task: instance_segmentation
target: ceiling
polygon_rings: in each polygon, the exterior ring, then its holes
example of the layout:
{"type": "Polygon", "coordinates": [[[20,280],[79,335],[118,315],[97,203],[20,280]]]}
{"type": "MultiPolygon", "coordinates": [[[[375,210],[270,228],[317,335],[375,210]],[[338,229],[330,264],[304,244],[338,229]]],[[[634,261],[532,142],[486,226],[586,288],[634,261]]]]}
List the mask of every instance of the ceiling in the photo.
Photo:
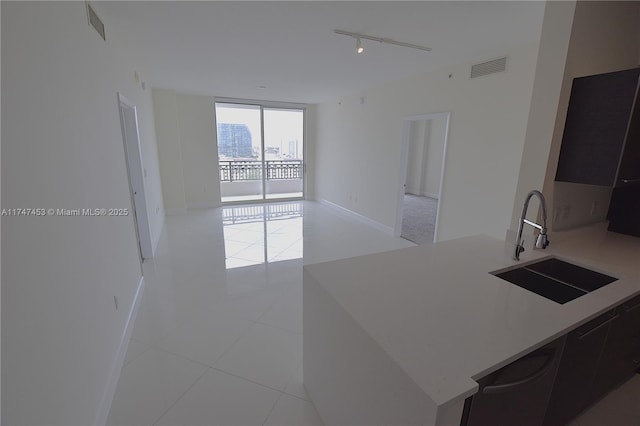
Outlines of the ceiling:
{"type": "Polygon", "coordinates": [[[327,1],[251,2],[239,1],[185,2],[115,1],[93,3],[105,25],[107,37],[120,45],[128,45],[136,55],[143,79],[153,87],[172,89],[182,92],[227,97],[309,103],[318,103],[389,81],[403,78],[438,67],[485,60],[506,54],[516,47],[539,40],[545,2],[505,1],[490,2],[480,1],[413,2],[381,1],[327,1]],[[427,52],[363,40],[365,54],[356,55],[354,38],[333,34],[334,28],[432,47],[433,51],[427,52]]]}

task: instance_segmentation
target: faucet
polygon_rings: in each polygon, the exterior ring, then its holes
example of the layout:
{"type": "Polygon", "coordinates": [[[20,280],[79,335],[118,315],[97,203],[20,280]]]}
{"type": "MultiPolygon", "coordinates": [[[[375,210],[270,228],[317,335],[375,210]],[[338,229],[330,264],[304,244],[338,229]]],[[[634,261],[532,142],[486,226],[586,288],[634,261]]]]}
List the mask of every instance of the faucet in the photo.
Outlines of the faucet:
{"type": "Polygon", "coordinates": [[[516,243],[515,252],[513,258],[515,260],[519,260],[520,253],[524,251],[524,240],[522,240],[523,227],[525,223],[540,230],[540,231],[537,237],[535,247],[541,249],[545,249],[549,244],[547,237],[547,219],[546,202],[543,194],[539,191],[533,189],[527,196],[525,200],[522,213],[519,221],[518,232],[516,238],[516,243]],[[539,198],[542,208],[542,214],[543,226],[526,219],[526,215],[531,197],[535,195],[539,198]]]}

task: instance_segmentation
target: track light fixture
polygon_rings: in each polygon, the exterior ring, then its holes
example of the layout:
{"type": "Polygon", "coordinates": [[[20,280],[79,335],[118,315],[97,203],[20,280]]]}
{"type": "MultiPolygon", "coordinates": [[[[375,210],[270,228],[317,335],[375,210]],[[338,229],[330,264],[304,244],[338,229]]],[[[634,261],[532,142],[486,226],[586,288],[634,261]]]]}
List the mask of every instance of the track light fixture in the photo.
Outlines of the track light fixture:
{"type": "Polygon", "coordinates": [[[431,51],[432,49],[428,47],[414,44],[397,41],[389,38],[383,38],[371,36],[364,34],[350,32],[336,29],[333,33],[341,35],[349,36],[356,39],[356,43],[357,53],[364,53],[364,48],[362,45],[361,39],[376,41],[382,43],[394,45],[416,49],[424,51],[431,51]]]}

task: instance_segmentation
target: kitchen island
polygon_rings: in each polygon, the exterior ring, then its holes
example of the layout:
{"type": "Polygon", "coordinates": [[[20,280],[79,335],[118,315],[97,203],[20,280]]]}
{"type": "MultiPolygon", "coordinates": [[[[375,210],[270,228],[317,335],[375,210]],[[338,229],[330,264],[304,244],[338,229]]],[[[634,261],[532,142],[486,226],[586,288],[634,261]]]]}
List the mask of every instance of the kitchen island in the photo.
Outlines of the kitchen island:
{"type": "Polygon", "coordinates": [[[581,233],[559,236],[558,244],[545,251],[525,251],[518,262],[511,259],[512,244],[486,236],[475,236],[442,242],[431,246],[421,246],[306,266],[304,272],[304,383],[325,424],[397,424],[460,425],[465,399],[478,391],[478,380],[563,335],[640,293],[640,240],[607,232],[598,227],[586,237],[581,233]],[[490,273],[550,256],[554,256],[618,278],[615,282],[564,304],[559,304],[498,278],[490,273]],[[608,246],[606,253],[599,251],[608,246]]]}

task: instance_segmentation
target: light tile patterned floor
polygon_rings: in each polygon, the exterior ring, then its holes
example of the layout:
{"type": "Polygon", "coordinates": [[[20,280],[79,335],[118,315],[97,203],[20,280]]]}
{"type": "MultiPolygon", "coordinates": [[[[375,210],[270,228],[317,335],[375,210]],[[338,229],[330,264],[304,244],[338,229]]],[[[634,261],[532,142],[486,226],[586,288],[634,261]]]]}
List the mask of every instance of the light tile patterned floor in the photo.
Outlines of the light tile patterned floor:
{"type": "MultiPolygon", "coordinates": [[[[109,425],[316,425],[322,423],[302,384],[302,265],[411,246],[409,241],[393,238],[313,202],[293,202],[267,205],[194,210],[184,215],[168,217],[157,256],[144,264],[145,290],[108,421],[109,425]]],[[[640,426],[640,375],[636,377],[576,419],[572,426],[640,426]]]]}
{"type": "Polygon", "coordinates": [[[322,423],[302,384],[302,264],[408,247],[414,245],[400,238],[393,238],[312,202],[292,202],[257,206],[243,206],[191,211],[185,215],[168,217],[157,257],[144,264],[145,289],[129,348],[108,421],[109,425],[316,425],[322,423]]]}

